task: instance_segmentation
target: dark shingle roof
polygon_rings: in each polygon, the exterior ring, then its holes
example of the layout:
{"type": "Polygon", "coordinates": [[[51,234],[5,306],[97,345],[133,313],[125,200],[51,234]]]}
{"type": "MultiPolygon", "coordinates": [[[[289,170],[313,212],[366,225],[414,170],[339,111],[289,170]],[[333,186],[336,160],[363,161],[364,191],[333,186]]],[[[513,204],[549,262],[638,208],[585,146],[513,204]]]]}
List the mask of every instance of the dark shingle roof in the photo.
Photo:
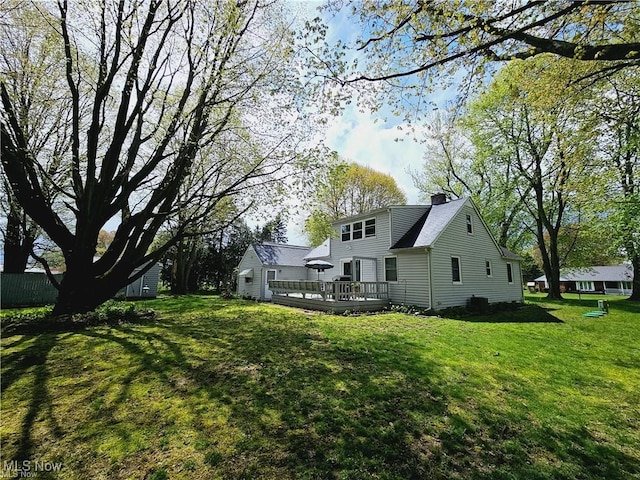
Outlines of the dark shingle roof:
{"type": "Polygon", "coordinates": [[[262,263],[266,265],[297,266],[305,266],[304,257],[309,253],[310,248],[302,246],[298,246],[272,243],[261,243],[252,245],[262,263]]]}
{"type": "Polygon", "coordinates": [[[428,210],[395,245],[391,249],[406,248],[431,247],[442,232],[455,216],[460,209],[464,206],[466,199],[458,199],[446,203],[429,206],[428,210]]]}
{"type": "Polygon", "coordinates": [[[415,246],[417,240],[431,210],[429,206],[427,210],[420,218],[392,247],[392,249],[411,248],[415,246]]]}

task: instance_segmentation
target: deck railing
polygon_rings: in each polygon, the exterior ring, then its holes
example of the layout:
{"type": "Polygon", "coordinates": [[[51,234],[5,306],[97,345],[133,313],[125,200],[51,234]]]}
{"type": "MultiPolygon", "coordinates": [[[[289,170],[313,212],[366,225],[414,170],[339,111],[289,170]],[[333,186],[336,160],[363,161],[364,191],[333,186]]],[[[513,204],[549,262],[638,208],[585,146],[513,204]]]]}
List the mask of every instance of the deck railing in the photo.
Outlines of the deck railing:
{"type": "Polygon", "coordinates": [[[303,298],[307,296],[320,297],[326,301],[347,301],[356,300],[379,299],[389,300],[388,282],[364,282],[342,281],[274,280],[269,280],[269,289],[277,295],[302,294],[303,298]]]}

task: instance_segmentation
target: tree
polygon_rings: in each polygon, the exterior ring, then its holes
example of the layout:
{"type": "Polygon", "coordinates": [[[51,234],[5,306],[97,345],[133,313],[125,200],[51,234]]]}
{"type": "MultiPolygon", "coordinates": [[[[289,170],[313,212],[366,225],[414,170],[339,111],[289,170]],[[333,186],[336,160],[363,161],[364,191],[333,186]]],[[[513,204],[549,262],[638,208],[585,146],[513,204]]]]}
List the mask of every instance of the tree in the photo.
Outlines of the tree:
{"type": "Polygon", "coordinates": [[[525,213],[521,199],[517,192],[517,186],[520,180],[517,171],[512,168],[507,158],[510,153],[499,148],[499,144],[488,144],[475,138],[474,129],[475,118],[457,118],[452,115],[437,114],[430,123],[426,140],[425,162],[421,169],[410,172],[415,185],[426,200],[435,192],[443,192],[454,198],[471,197],[481,212],[489,228],[499,244],[517,252],[523,251],[532,242],[530,233],[525,227],[525,213]]]}
{"type": "Polygon", "coordinates": [[[253,233],[249,227],[243,220],[239,219],[227,228],[208,238],[208,251],[201,265],[202,272],[201,277],[204,282],[212,286],[217,292],[232,292],[236,291],[237,273],[237,267],[249,245],[254,241],[253,233]]]}
{"type": "MultiPolygon", "coordinates": [[[[133,270],[140,266],[139,277],[171,247],[190,235],[190,228],[206,217],[223,200],[294,173],[300,142],[294,133],[304,119],[295,114],[296,71],[287,67],[293,51],[291,35],[284,21],[286,16],[276,3],[257,0],[242,2],[180,2],[173,4],[152,0],[142,2],[102,1],[97,9],[85,9],[83,4],[59,0],[57,9],[45,12],[55,18],[50,30],[64,59],[65,85],[55,99],[68,105],[66,131],[72,148],[60,160],[62,169],[71,173],[68,182],[51,182],[43,166],[50,158],[50,150],[34,152],[18,116],[17,101],[3,76],[0,82],[2,165],[13,194],[26,213],[63,252],[67,270],[60,284],[54,314],[89,311],[108,299],[131,280],[133,270]],[[241,160],[223,154],[213,165],[203,162],[202,149],[237,131],[256,140],[253,154],[241,160]],[[94,262],[99,232],[114,215],[121,221],[107,250],[94,262]],[[187,207],[191,208],[175,230],[152,249],[158,231],[187,207]],[[181,192],[180,186],[193,171],[202,179],[193,190],[181,192]],[[55,206],[45,194],[51,187],[59,193],[55,206]]],[[[34,33],[29,29],[24,36],[29,39],[34,33]]],[[[39,10],[46,10],[48,4],[39,4],[39,10]]],[[[25,26],[9,25],[20,30],[25,26]]]]}
{"type": "Polygon", "coordinates": [[[369,61],[365,72],[346,81],[386,81],[436,70],[449,65],[459,68],[461,60],[468,67],[483,61],[505,61],[528,58],[545,53],[583,61],[616,62],[608,68],[617,69],[640,64],[640,44],[637,39],[639,25],[637,5],[632,2],[604,1],[517,2],[510,8],[495,2],[409,2],[395,0],[382,5],[374,3],[347,1],[328,1],[324,8],[335,11],[350,10],[351,22],[361,24],[366,35],[356,40],[356,46],[369,61]],[[389,70],[383,60],[392,60],[393,69],[389,70]]]}
{"type": "Polygon", "coordinates": [[[601,151],[602,167],[600,175],[602,190],[596,190],[606,216],[599,212],[597,233],[623,252],[632,265],[633,275],[631,300],[640,301],[640,82],[637,75],[622,72],[607,79],[597,88],[594,102],[592,102],[593,114],[598,122],[598,143],[601,151]]]}
{"type": "Polygon", "coordinates": [[[391,205],[406,204],[406,196],[398,187],[394,179],[389,175],[378,172],[371,168],[354,163],[349,163],[339,160],[336,155],[329,164],[324,174],[315,179],[312,186],[311,201],[314,206],[312,212],[305,222],[305,229],[311,245],[318,245],[328,238],[331,231],[331,221],[342,217],[355,215],[391,205]]]}
{"type": "MultiPolygon", "coordinates": [[[[51,30],[47,28],[50,17],[40,14],[33,8],[26,7],[21,9],[8,8],[4,15],[18,28],[4,29],[0,42],[0,74],[7,89],[15,100],[15,115],[29,148],[37,156],[47,151],[48,160],[42,164],[45,173],[43,194],[47,196],[47,201],[53,204],[58,191],[53,186],[55,182],[63,182],[66,174],[61,169],[59,160],[71,146],[66,134],[66,125],[68,105],[65,101],[56,101],[64,73],[61,50],[55,48],[55,41],[51,30]],[[27,28],[33,31],[32,35],[26,35],[27,28]]],[[[5,217],[5,224],[2,230],[4,249],[4,273],[22,273],[25,269],[41,231],[38,225],[27,215],[12,191],[8,180],[3,173],[1,186],[3,195],[0,205],[5,217]]]]}
{"type": "Polygon", "coordinates": [[[469,117],[475,125],[474,141],[482,149],[500,149],[500,156],[517,175],[516,191],[521,203],[532,219],[531,227],[536,237],[544,271],[549,281],[549,298],[561,298],[560,281],[561,254],[559,248],[560,231],[568,223],[574,223],[579,208],[576,192],[580,190],[588,175],[592,157],[593,141],[589,124],[579,114],[579,90],[565,87],[571,83],[568,77],[577,72],[568,68],[564,62],[554,61],[547,56],[534,59],[514,62],[500,72],[486,91],[470,108],[469,117]]]}
{"type": "Polygon", "coordinates": [[[282,214],[278,213],[275,218],[269,221],[262,227],[256,227],[255,236],[257,242],[266,242],[279,243],[283,244],[287,243],[287,227],[282,214]]]}

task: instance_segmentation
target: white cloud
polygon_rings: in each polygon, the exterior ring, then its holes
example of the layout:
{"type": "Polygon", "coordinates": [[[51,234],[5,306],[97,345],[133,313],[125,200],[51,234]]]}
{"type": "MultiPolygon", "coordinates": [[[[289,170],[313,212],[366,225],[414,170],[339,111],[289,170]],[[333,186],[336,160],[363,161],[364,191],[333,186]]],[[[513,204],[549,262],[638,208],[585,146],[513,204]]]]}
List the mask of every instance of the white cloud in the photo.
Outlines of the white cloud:
{"type": "MultiPolygon", "coordinates": [[[[328,125],[325,141],[328,147],[338,152],[341,157],[369,167],[392,176],[398,185],[405,192],[409,204],[418,202],[419,192],[414,186],[411,178],[407,171],[409,167],[416,170],[423,162],[424,145],[415,141],[413,135],[406,135],[409,130],[409,126],[405,124],[393,125],[379,121],[372,115],[351,109],[346,111],[342,116],[333,118],[328,125]]],[[[421,135],[417,131],[415,135],[421,135]]]]}

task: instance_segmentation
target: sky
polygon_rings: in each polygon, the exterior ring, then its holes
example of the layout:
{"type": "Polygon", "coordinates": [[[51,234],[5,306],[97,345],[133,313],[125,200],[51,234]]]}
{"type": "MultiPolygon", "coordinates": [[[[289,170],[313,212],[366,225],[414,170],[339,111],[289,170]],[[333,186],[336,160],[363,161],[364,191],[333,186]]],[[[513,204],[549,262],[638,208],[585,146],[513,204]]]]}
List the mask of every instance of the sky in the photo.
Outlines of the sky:
{"type": "MultiPolygon", "coordinates": [[[[408,169],[417,170],[424,164],[425,143],[419,143],[420,131],[415,134],[417,138],[405,134],[409,129],[402,119],[393,117],[388,110],[375,113],[364,112],[352,103],[338,116],[330,118],[323,139],[325,145],[338,153],[341,158],[363,165],[392,176],[400,188],[406,195],[408,204],[425,203],[420,197],[420,193],[414,185],[408,169]]],[[[325,18],[328,28],[329,41],[340,39],[347,41],[360,33],[344,18],[325,18]]],[[[304,220],[303,215],[290,218],[287,231],[289,244],[306,245],[306,240],[302,229],[304,220]]],[[[440,108],[444,108],[452,99],[455,92],[451,89],[435,92],[428,99],[440,108]]],[[[315,8],[323,2],[301,1],[297,2],[310,19],[319,15],[315,8]]]]}

